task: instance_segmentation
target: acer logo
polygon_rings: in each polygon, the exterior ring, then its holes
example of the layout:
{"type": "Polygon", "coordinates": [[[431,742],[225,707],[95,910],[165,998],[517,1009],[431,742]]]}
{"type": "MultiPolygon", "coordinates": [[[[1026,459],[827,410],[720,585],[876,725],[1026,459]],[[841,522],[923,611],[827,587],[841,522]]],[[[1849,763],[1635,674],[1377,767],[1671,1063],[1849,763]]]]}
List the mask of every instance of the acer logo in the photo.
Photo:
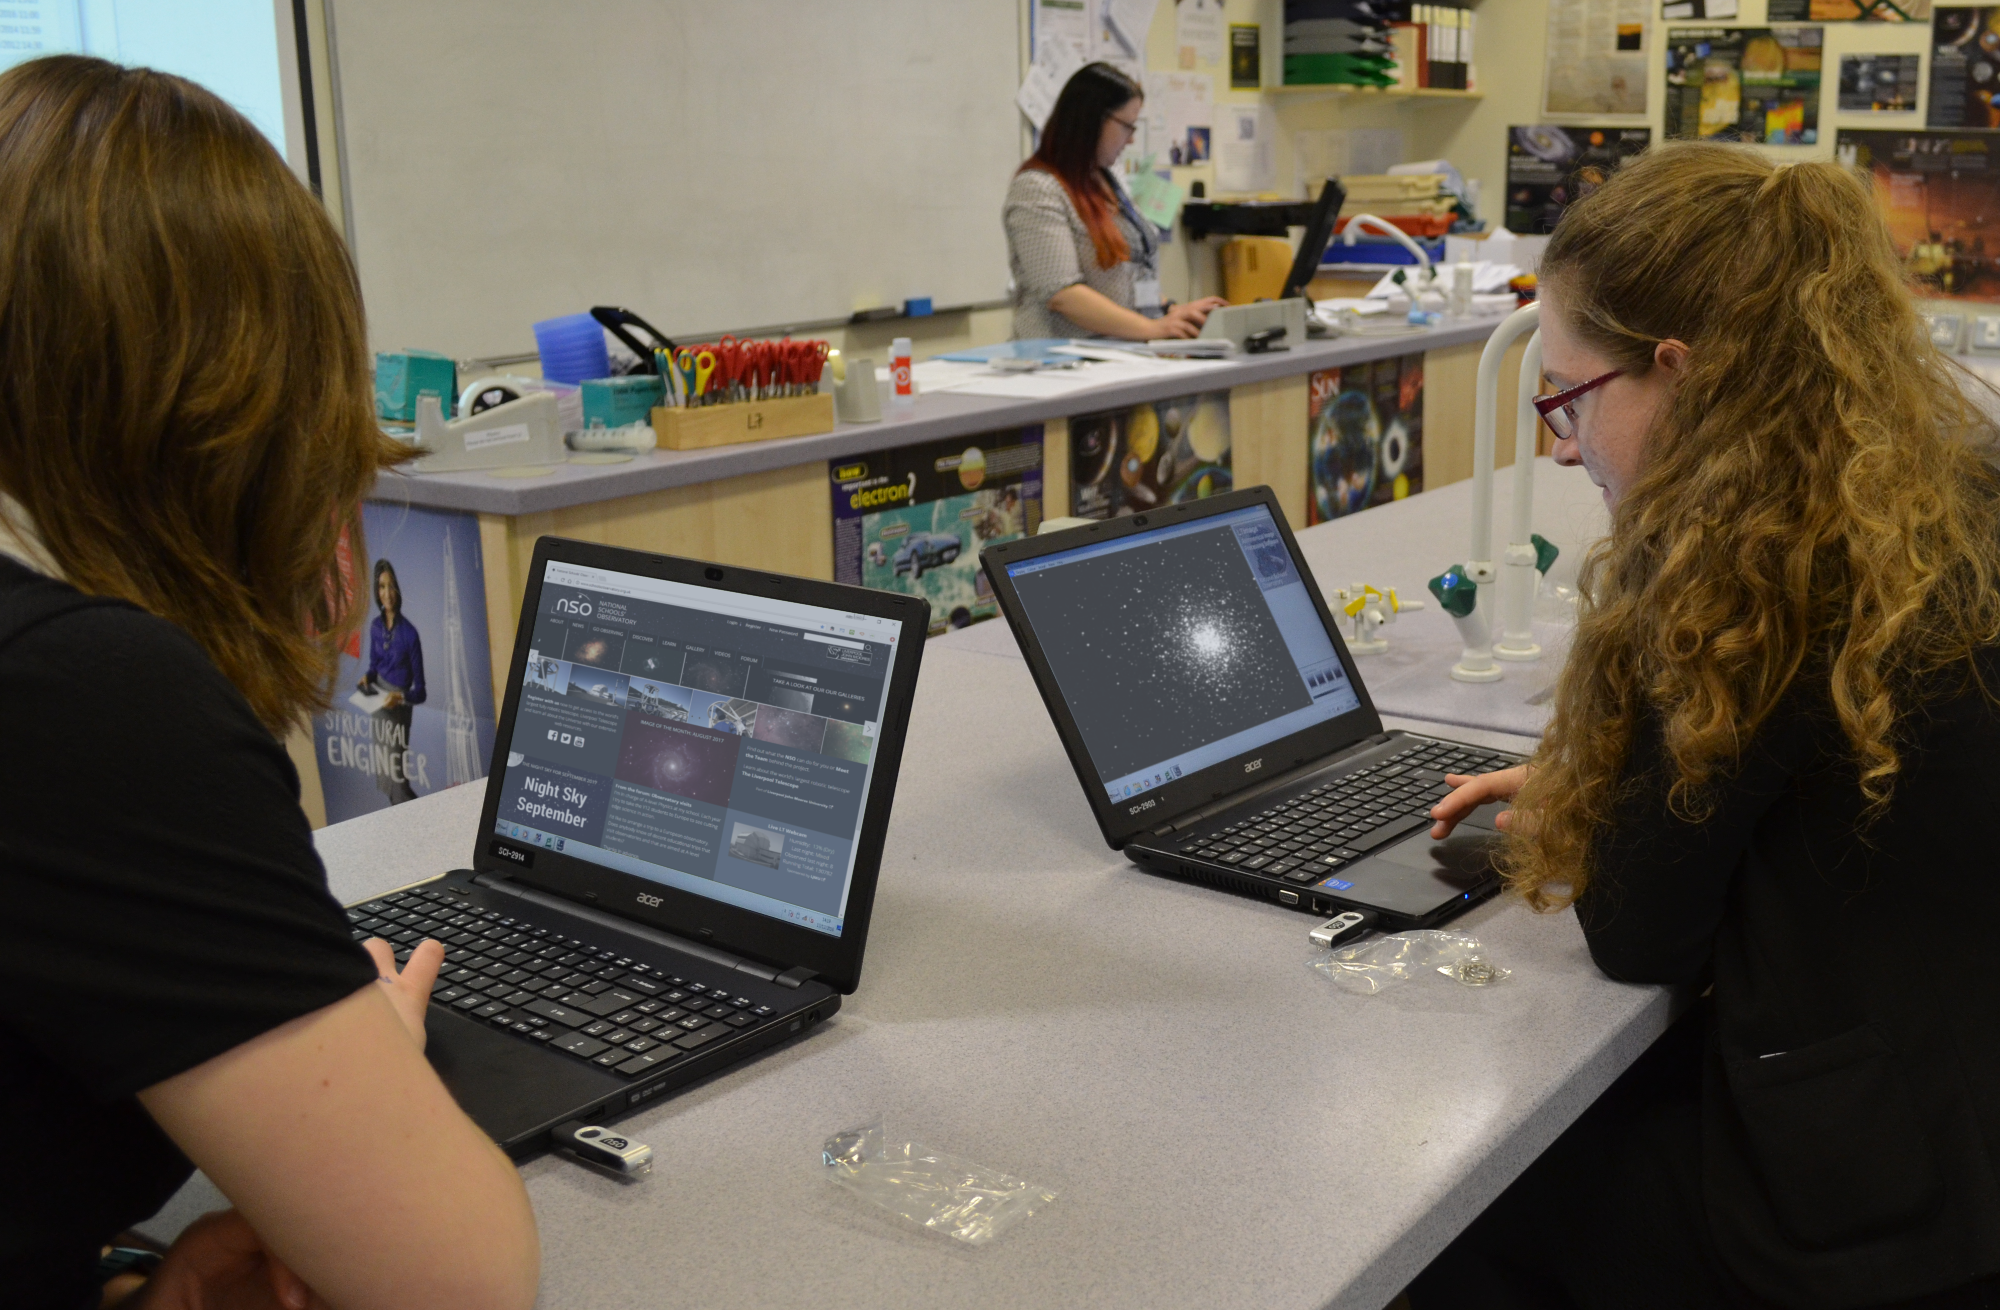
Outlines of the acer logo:
{"type": "Polygon", "coordinates": [[[1244,772],[1248,773],[1256,771],[1262,767],[1263,761],[1259,759],[1244,764],[1244,772]]]}
{"type": "Polygon", "coordinates": [[[570,614],[586,617],[590,616],[594,610],[588,599],[565,597],[556,599],[553,608],[555,612],[570,614]]]}
{"type": "Polygon", "coordinates": [[[1142,812],[1155,806],[1158,802],[1157,798],[1150,798],[1136,805],[1129,807],[1128,813],[1135,814],[1142,812]]]}
{"type": "Polygon", "coordinates": [[[656,908],[662,905],[663,901],[662,897],[655,895],[641,893],[637,895],[638,902],[642,905],[656,908]]]}

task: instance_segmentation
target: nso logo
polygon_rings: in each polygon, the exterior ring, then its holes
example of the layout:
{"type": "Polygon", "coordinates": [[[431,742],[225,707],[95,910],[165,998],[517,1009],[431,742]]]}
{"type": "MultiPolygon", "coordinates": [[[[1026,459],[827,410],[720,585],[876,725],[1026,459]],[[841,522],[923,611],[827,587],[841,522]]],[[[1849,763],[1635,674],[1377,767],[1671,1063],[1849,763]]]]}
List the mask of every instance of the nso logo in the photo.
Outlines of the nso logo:
{"type": "Polygon", "coordinates": [[[553,612],[588,617],[593,613],[593,606],[587,598],[580,596],[575,597],[559,597],[554,601],[553,612]]]}

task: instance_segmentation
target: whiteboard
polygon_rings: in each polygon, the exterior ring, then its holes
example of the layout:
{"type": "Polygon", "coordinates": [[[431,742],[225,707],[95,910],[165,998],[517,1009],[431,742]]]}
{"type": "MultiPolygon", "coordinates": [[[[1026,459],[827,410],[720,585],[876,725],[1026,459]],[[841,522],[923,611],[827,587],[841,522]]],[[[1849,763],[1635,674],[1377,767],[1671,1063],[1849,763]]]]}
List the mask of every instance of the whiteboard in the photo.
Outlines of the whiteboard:
{"type": "Polygon", "coordinates": [[[626,305],[671,335],[846,317],[856,309],[928,295],[939,308],[1004,297],[1009,266],[999,210],[1022,147],[1016,106],[1018,10],[1013,0],[488,0],[475,4],[328,0],[338,80],[348,226],[376,349],[429,348],[466,359],[533,352],[532,322],[602,304],[626,305]]]}

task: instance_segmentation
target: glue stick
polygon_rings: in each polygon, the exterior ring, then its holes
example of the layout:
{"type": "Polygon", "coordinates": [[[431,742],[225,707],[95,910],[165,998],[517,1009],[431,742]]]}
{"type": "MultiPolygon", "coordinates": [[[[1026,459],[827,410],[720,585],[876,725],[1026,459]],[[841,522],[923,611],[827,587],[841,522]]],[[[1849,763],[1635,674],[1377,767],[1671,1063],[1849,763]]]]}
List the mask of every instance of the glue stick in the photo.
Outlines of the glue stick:
{"type": "Polygon", "coordinates": [[[893,387],[892,404],[900,409],[914,405],[914,391],[912,375],[912,341],[905,337],[898,337],[892,342],[890,367],[893,387]]]}

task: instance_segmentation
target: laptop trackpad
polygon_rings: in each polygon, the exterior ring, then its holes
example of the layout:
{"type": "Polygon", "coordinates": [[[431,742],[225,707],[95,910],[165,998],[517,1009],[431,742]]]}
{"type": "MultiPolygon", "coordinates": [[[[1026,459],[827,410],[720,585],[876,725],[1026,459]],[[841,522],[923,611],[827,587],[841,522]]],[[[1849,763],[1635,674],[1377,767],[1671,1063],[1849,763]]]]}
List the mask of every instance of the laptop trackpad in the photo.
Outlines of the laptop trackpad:
{"type": "Polygon", "coordinates": [[[1494,877],[1491,855],[1500,838],[1491,829],[1462,825],[1446,838],[1437,840],[1424,835],[1407,839],[1343,868],[1321,885],[1347,900],[1409,917],[1425,917],[1445,904],[1485,888],[1494,877]]]}

